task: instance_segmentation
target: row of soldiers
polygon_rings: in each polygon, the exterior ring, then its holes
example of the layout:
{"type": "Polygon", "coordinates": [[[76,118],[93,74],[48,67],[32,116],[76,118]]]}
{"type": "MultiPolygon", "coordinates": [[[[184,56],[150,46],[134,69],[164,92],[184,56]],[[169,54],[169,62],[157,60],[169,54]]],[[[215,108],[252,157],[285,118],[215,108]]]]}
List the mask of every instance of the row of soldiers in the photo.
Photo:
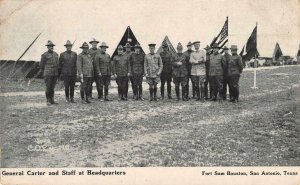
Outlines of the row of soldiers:
{"type": "Polygon", "coordinates": [[[46,44],[48,51],[43,54],[41,58],[40,69],[43,74],[46,86],[46,94],[47,104],[57,104],[54,100],[54,90],[56,82],[60,75],[64,81],[66,101],[74,103],[74,90],[76,78],[80,76],[81,85],[80,92],[82,103],[89,103],[92,96],[92,84],[95,82],[99,99],[104,99],[104,101],[111,101],[108,97],[109,87],[111,79],[115,79],[118,86],[118,94],[119,100],[128,100],[128,82],[132,83],[133,99],[138,100],[143,100],[142,94],[143,90],[142,84],[144,75],[146,77],[146,81],[149,85],[150,101],[157,101],[157,86],[160,81],[161,84],[160,89],[161,99],[164,99],[165,84],[167,84],[167,94],[169,99],[172,99],[171,92],[171,82],[175,83],[176,101],[181,99],[185,101],[189,100],[189,82],[191,79],[192,85],[193,98],[202,102],[209,99],[222,101],[226,100],[227,86],[229,86],[230,102],[237,102],[239,97],[239,79],[243,69],[242,59],[237,53],[237,45],[231,45],[231,56],[229,53],[229,48],[224,47],[224,56],[219,51],[220,47],[215,43],[212,47],[206,46],[205,51],[200,50],[200,41],[187,43],[187,51],[183,53],[183,46],[179,42],[177,46],[177,53],[172,54],[167,43],[163,41],[162,45],[163,51],[159,54],[155,53],[156,44],[149,44],[149,54],[144,55],[139,44],[132,46],[128,43],[125,46],[119,45],[117,49],[118,53],[111,61],[110,55],[106,53],[107,45],[104,41],[97,47],[99,41],[93,39],[90,41],[91,47],[85,42],[81,45],[82,52],[78,55],[72,51],[72,45],[69,40],[65,45],[66,51],[58,55],[53,49],[55,45],[50,41],[46,44]],[[134,46],[134,53],[130,50],[134,46]],[[181,97],[180,94],[180,85],[181,87],[181,97]],[[208,88],[210,93],[208,94],[208,88]]]}

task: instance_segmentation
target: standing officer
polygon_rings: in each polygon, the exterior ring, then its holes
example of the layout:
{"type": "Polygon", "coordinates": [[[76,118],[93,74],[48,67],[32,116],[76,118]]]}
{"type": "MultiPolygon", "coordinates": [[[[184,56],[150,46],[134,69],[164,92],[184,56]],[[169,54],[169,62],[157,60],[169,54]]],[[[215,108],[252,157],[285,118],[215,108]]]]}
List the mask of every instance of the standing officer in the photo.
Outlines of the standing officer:
{"type": "Polygon", "coordinates": [[[213,44],[212,48],[213,50],[213,54],[210,55],[209,76],[210,81],[212,89],[212,100],[215,101],[217,100],[217,96],[219,93],[219,101],[222,102],[223,98],[223,81],[224,69],[225,59],[223,55],[219,54],[219,49],[221,48],[217,45],[219,44],[213,44]]]}
{"type": "Polygon", "coordinates": [[[206,70],[206,79],[204,83],[204,94],[205,100],[207,100],[212,98],[212,94],[211,85],[209,82],[209,69],[210,55],[212,52],[211,48],[207,45],[204,49],[206,50],[206,64],[205,62],[206,70]],[[208,95],[208,87],[209,89],[209,98],[208,95]]]}
{"type": "Polygon", "coordinates": [[[138,100],[138,99],[143,100],[142,95],[142,91],[143,91],[142,87],[144,68],[144,57],[145,57],[143,53],[141,53],[141,47],[138,43],[134,46],[135,48],[135,52],[131,54],[130,58],[129,59],[132,74],[131,75],[133,79],[133,90],[135,97],[136,95],[135,99],[138,100]]]}
{"type": "Polygon", "coordinates": [[[118,47],[118,55],[114,56],[113,61],[113,65],[112,72],[113,70],[113,75],[116,76],[116,82],[118,86],[119,100],[123,100],[127,101],[128,89],[128,77],[130,76],[131,72],[130,66],[127,55],[123,53],[123,48],[120,44],[118,47]]]}
{"type": "Polygon", "coordinates": [[[74,91],[76,79],[77,71],[76,62],[77,58],[77,54],[75,52],[71,51],[72,47],[72,45],[70,41],[68,40],[64,46],[66,47],[66,51],[60,54],[59,61],[59,65],[61,70],[60,72],[62,75],[64,81],[65,91],[66,102],[70,102],[75,103],[74,100],[74,91]]]}
{"type": "Polygon", "coordinates": [[[160,76],[162,72],[163,68],[163,64],[160,55],[156,54],[155,52],[155,48],[156,44],[148,44],[150,52],[150,53],[145,56],[144,69],[144,73],[146,77],[147,83],[149,84],[150,100],[151,101],[157,101],[157,85],[160,80],[160,76]]]}
{"type": "Polygon", "coordinates": [[[173,69],[173,81],[175,85],[176,97],[178,102],[180,99],[180,92],[179,87],[181,84],[182,92],[182,100],[185,101],[187,100],[186,92],[187,93],[186,89],[188,74],[187,65],[188,59],[186,55],[182,53],[183,47],[181,43],[178,43],[177,48],[178,53],[174,56],[173,69]]]}
{"type": "MultiPolygon", "coordinates": [[[[187,45],[188,50],[183,53],[186,55],[188,63],[187,61],[186,65],[188,73],[187,79],[186,90],[186,99],[188,100],[190,99],[189,94],[189,82],[191,78],[191,70],[192,66],[189,62],[190,56],[192,52],[195,52],[192,50],[193,44],[189,41],[187,45]]],[[[195,85],[193,81],[191,79],[192,83],[192,93],[194,99],[195,97],[195,85]]]]}
{"type": "Polygon", "coordinates": [[[236,45],[232,45],[230,49],[231,49],[232,56],[230,56],[230,59],[228,64],[228,68],[229,86],[230,90],[232,97],[232,98],[230,101],[234,103],[238,101],[239,99],[239,84],[240,74],[242,73],[243,69],[243,64],[241,56],[237,54],[237,47],[236,45]]]}
{"type": "Polygon", "coordinates": [[[163,51],[160,53],[160,57],[161,57],[163,65],[163,69],[161,75],[161,94],[161,98],[164,99],[164,90],[165,82],[167,82],[167,88],[168,98],[171,99],[172,99],[171,95],[171,91],[172,73],[172,69],[173,57],[170,51],[169,50],[168,44],[164,41],[162,44],[163,51]]]}
{"type": "Polygon", "coordinates": [[[191,73],[192,77],[192,81],[196,84],[195,85],[197,96],[197,100],[199,101],[200,99],[203,103],[204,101],[204,84],[206,77],[206,69],[205,65],[206,61],[206,53],[202,50],[200,50],[200,41],[195,41],[194,44],[195,52],[192,53],[190,57],[190,61],[189,61],[192,65],[191,73]]]}
{"type": "MultiPolygon", "coordinates": [[[[131,49],[132,47],[129,42],[127,42],[124,47],[125,47],[125,53],[124,53],[127,57],[128,58],[130,57],[132,53],[133,53],[131,49]]],[[[133,93],[133,99],[135,99],[136,95],[134,91],[133,77],[130,75],[129,78],[131,85],[133,93]]]]}
{"type": "Polygon", "coordinates": [[[98,95],[98,99],[102,99],[103,97],[103,91],[100,89],[103,89],[103,87],[101,87],[100,79],[97,73],[95,60],[96,56],[96,55],[100,53],[100,49],[97,48],[97,44],[100,42],[95,39],[94,37],[89,43],[93,46],[89,49],[89,53],[92,58],[93,61],[94,73],[92,80],[92,84],[91,85],[89,97],[92,98],[92,93],[93,85],[92,87],[93,82],[95,82],[97,90],[98,95]]]}
{"type": "Polygon", "coordinates": [[[110,101],[110,99],[108,99],[108,92],[111,78],[112,72],[112,64],[111,60],[110,55],[106,53],[106,50],[108,47],[105,42],[102,42],[100,46],[100,50],[101,50],[100,54],[97,54],[95,59],[97,72],[100,78],[100,81],[102,85],[101,91],[103,91],[103,84],[104,86],[104,101],[110,101]]]}
{"type": "Polygon", "coordinates": [[[54,100],[54,89],[56,84],[60,69],[59,68],[59,64],[58,55],[55,51],[54,53],[54,47],[55,45],[49,40],[46,45],[48,49],[49,50],[41,55],[40,69],[41,69],[40,73],[42,73],[44,77],[45,85],[46,83],[46,88],[45,93],[47,101],[47,105],[53,104],[57,104],[54,100]]]}
{"type": "Polygon", "coordinates": [[[92,57],[90,55],[88,51],[89,50],[89,46],[85,41],[82,46],[80,48],[82,49],[82,53],[80,53],[77,57],[77,70],[81,80],[81,90],[80,88],[81,99],[82,103],[91,103],[89,100],[89,96],[92,80],[94,74],[93,63],[92,57]]]}
{"type": "MultiPolygon", "coordinates": [[[[229,81],[227,71],[228,73],[228,63],[230,59],[229,48],[226,47],[226,46],[223,48],[224,52],[225,62],[224,69],[223,84],[223,100],[226,100],[227,98],[227,84],[229,87],[229,81]]],[[[230,99],[232,99],[230,91],[229,92],[230,99]]]]}

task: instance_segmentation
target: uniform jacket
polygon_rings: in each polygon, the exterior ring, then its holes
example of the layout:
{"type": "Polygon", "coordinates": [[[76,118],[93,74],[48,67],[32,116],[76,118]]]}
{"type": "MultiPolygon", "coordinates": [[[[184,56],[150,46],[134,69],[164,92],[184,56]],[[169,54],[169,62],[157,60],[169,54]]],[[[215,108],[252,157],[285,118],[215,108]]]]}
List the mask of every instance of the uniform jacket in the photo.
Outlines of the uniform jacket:
{"type": "Polygon", "coordinates": [[[109,75],[109,77],[112,73],[112,62],[110,58],[110,55],[106,53],[101,53],[97,55],[96,54],[96,58],[95,60],[97,68],[96,66],[96,68],[98,73],[101,73],[101,75],[109,75]]]}
{"type": "Polygon", "coordinates": [[[210,75],[209,74],[209,70],[210,60],[210,54],[208,53],[206,53],[206,60],[205,64],[206,72],[206,76],[210,75]]]}
{"type": "Polygon", "coordinates": [[[178,53],[174,56],[173,67],[173,76],[176,77],[184,77],[188,75],[187,65],[188,61],[188,57],[183,53],[178,53]],[[178,65],[178,62],[181,62],[182,64],[183,65],[178,65]]]}
{"type": "Polygon", "coordinates": [[[58,54],[55,52],[51,52],[51,53],[48,51],[43,54],[42,53],[41,59],[40,66],[42,73],[43,71],[43,76],[58,76],[59,70],[59,63],[58,54]]]}
{"type": "Polygon", "coordinates": [[[224,73],[224,69],[225,57],[223,55],[219,54],[212,54],[210,55],[209,70],[209,76],[214,76],[223,75],[224,73]]]}
{"type": "Polygon", "coordinates": [[[161,55],[155,54],[148,54],[145,56],[144,67],[144,71],[145,75],[151,78],[155,78],[159,77],[163,69],[163,65],[162,60],[160,56],[161,55]]]}
{"type": "Polygon", "coordinates": [[[164,52],[166,51],[162,51],[160,54],[160,56],[162,60],[163,65],[163,69],[162,72],[165,73],[172,73],[172,69],[173,57],[170,51],[164,52]]]}
{"type": "Polygon", "coordinates": [[[93,64],[92,58],[89,53],[85,53],[84,52],[80,53],[77,57],[77,65],[76,63],[78,73],[79,75],[83,74],[84,77],[93,77],[94,73],[93,64]]]}
{"type": "Polygon", "coordinates": [[[225,60],[224,67],[224,75],[227,75],[228,69],[228,65],[231,55],[227,53],[225,53],[224,56],[225,60]]]}
{"type": "Polygon", "coordinates": [[[192,74],[191,73],[191,70],[192,66],[190,62],[189,63],[191,53],[195,51],[191,50],[188,50],[183,53],[186,55],[188,63],[187,61],[186,66],[188,71],[188,75],[192,74]]]}
{"type": "Polygon", "coordinates": [[[205,75],[206,69],[205,65],[206,61],[206,53],[202,50],[198,50],[198,52],[196,51],[192,53],[191,53],[189,62],[192,66],[191,71],[191,75],[197,75],[197,76],[201,75],[205,75]]]}
{"type": "Polygon", "coordinates": [[[243,67],[242,59],[240,55],[233,55],[229,57],[231,58],[230,59],[228,63],[228,71],[227,71],[229,76],[234,75],[240,75],[242,73],[243,67]]]}
{"type": "Polygon", "coordinates": [[[128,76],[128,73],[131,73],[131,69],[130,64],[128,58],[128,56],[127,55],[123,53],[124,54],[119,55],[119,54],[114,56],[113,61],[113,68],[112,73],[118,75],[116,76],[120,77],[128,76]]]}
{"type": "Polygon", "coordinates": [[[96,71],[97,66],[95,61],[96,57],[96,55],[101,53],[101,50],[97,48],[96,49],[90,48],[89,51],[89,53],[91,57],[93,62],[94,72],[95,73],[97,73],[97,69],[96,71]]]}
{"type": "Polygon", "coordinates": [[[75,52],[71,51],[70,52],[66,51],[62,53],[61,52],[59,59],[60,73],[64,76],[76,76],[77,72],[76,62],[77,60],[77,54],[75,52]]]}
{"type": "Polygon", "coordinates": [[[145,55],[144,54],[140,52],[139,54],[135,53],[131,53],[133,54],[129,57],[129,60],[131,68],[131,72],[134,74],[143,74],[144,72],[144,59],[145,55]]]}

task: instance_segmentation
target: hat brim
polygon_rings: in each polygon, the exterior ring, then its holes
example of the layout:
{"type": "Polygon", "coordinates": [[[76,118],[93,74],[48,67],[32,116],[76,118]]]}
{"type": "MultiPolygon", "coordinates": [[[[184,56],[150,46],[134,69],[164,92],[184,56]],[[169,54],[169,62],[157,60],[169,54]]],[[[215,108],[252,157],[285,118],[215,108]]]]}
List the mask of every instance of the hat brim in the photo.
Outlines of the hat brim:
{"type": "Polygon", "coordinates": [[[44,45],[47,46],[56,46],[53,44],[46,44],[48,45],[44,45]]]}
{"type": "Polygon", "coordinates": [[[105,48],[109,48],[109,46],[100,46],[98,47],[103,48],[104,47],[105,48]]]}
{"type": "Polygon", "coordinates": [[[98,43],[100,42],[98,41],[91,41],[88,43],[92,44],[93,42],[98,43]]]}
{"type": "Polygon", "coordinates": [[[230,50],[238,50],[238,48],[230,48],[230,50]]]}
{"type": "Polygon", "coordinates": [[[87,48],[88,49],[90,47],[79,47],[82,49],[87,48]]]}
{"type": "Polygon", "coordinates": [[[66,44],[63,46],[74,46],[71,44],[66,44]]]}

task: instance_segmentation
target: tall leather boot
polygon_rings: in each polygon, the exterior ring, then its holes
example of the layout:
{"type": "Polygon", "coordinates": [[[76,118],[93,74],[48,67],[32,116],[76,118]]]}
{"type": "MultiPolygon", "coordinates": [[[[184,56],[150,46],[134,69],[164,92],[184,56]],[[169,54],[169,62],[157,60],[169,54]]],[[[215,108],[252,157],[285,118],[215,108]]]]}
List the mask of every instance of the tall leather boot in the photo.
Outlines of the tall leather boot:
{"type": "Polygon", "coordinates": [[[182,99],[183,101],[187,101],[188,100],[188,96],[186,95],[187,91],[186,90],[186,86],[183,87],[183,85],[181,90],[182,92],[182,99]]]}
{"type": "Polygon", "coordinates": [[[153,88],[149,88],[150,96],[150,101],[153,101],[153,88]]]}
{"type": "Polygon", "coordinates": [[[54,90],[52,90],[51,93],[50,97],[51,96],[50,100],[51,98],[51,104],[58,104],[58,103],[54,101],[54,90]]]}
{"type": "Polygon", "coordinates": [[[200,87],[198,86],[196,86],[197,99],[195,100],[200,101],[200,87]]]}
{"type": "MultiPolygon", "coordinates": [[[[109,87],[105,86],[105,92],[104,97],[105,95],[104,101],[111,101],[108,97],[108,88],[109,87]]],[[[120,91],[120,93],[121,93],[121,92],[120,91]]]]}
{"type": "Polygon", "coordinates": [[[196,97],[196,87],[194,82],[192,82],[192,98],[195,99],[196,97]]]}
{"type": "Polygon", "coordinates": [[[46,103],[47,105],[51,105],[51,100],[50,99],[49,92],[46,91],[45,93],[46,97],[46,101],[47,99],[46,103]]]}
{"type": "Polygon", "coordinates": [[[167,85],[167,87],[168,99],[172,99],[171,92],[171,82],[168,82],[167,85]]]}
{"type": "Polygon", "coordinates": [[[161,86],[161,90],[160,88],[161,92],[161,98],[163,101],[164,97],[164,86],[161,86]]]}
{"type": "Polygon", "coordinates": [[[200,86],[200,99],[203,104],[204,100],[204,96],[205,92],[204,94],[205,90],[204,86],[200,86]]]}
{"type": "Polygon", "coordinates": [[[175,100],[179,101],[180,99],[180,97],[179,86],[175,86],[176,97],[177,99],[175,100]]]}
{"type": "Polygon", "coordinates": [[[65,94],[66,102],[70,102],[69,93],[69,89],[67,88],[65,88],[65,94]]]}
{"type": "Polygon", "coordinates": [[[153,91],[153,100],[156,101],[157,101],[157,87],[155,87],[153,91]]]}
{"type": "Polygon", "coordinates": [[[139,94],[138,95],[138,99],[143,100],[144,100],[142,96],[143,92],[142,94],[143,90],[142,85],[140,85],[138,90],[139,94]]]}

